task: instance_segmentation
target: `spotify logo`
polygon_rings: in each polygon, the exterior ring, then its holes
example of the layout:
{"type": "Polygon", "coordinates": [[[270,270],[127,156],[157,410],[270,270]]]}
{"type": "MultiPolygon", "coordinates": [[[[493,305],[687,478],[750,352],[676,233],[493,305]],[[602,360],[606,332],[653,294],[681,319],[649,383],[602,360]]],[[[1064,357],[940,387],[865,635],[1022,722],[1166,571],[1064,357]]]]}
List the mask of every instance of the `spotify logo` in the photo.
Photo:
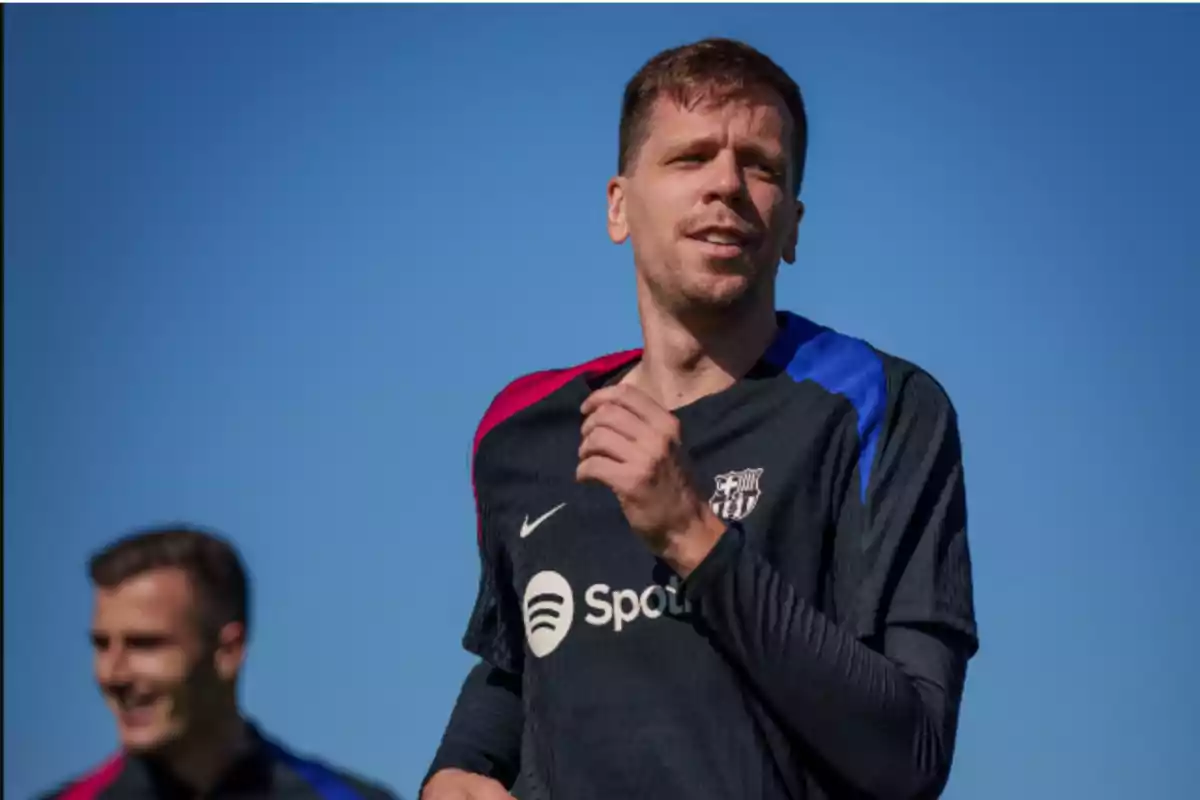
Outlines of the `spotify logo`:
{"type": "Polygon", "coordinates": [[[542,571],[533,576],[526,587],[523,603],[525,631],[530,650],[535,657],[541,658],[551,653],[562,643],[572,624],[574,616],[574,601],[571,587],[563,576],[553,571],[542,571]]]}

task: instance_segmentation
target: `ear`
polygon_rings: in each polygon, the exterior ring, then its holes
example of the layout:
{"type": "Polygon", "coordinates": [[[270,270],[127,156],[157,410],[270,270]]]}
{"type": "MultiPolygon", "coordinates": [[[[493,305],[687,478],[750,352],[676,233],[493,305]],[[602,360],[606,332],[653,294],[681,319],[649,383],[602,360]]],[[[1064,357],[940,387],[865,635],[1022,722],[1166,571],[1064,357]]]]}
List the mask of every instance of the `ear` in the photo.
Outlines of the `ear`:
{"type": "Polygon", "coordinates": [[[798,242],[798,236],[799,228],[805,212],[805,205],[797,199],[796,204],[796,216],[795,223],[790,230],[783,250],[782,257],[785,262],[792,265],[796,259],[796,253],[798,242]]]}
{"type": "Polygon", "coordinates": [[[607,227],[610,238],[615,244],[622,244],[627,240],[629,233],[626,211],[626,179],[622,176],[617,176],[609,180],[607,187],[607,227]]]}
{"type": "Polygon", "coordinates": [[[217,645],[214,656],[216,670],[221,679],[227,681],[233,681],[238,675],[245,660],[246,640],[246,632],[244,624],[239,622],[231,622],[223,625],[218,633],[217,645]]]}

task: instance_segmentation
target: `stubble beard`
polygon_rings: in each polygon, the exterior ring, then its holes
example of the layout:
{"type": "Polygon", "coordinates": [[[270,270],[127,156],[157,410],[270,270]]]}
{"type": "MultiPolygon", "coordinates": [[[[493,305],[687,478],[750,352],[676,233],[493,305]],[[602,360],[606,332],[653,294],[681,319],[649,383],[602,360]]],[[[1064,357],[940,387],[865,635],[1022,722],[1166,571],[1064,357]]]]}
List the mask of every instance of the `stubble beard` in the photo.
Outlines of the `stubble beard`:
{"type": "Polygon", "coordinates": [[[740,265],[706,270],[712,273],[699,279],[688,280],[685,268],[674,262],[658,274],[638,268],[639,293],[645,293],[654,307],[680,321],[702,324],[714,322],[753,308],[762,300],[762,295],[771,279],[771,271],[751,265],[740,265]]]}

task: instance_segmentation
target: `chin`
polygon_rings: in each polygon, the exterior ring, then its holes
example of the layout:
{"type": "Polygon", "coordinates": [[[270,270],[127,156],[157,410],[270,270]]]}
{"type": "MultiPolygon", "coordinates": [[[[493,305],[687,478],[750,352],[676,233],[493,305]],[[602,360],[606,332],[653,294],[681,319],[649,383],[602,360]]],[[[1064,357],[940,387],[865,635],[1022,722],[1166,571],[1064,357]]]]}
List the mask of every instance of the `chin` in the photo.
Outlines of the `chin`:
{"type": "Polygon", "coordinates": [[[720,313],[753,301],[768,278],[761,267],[746,258],[719,260],[704,258],[692,258],[678,262],[671,270],[642,273],[641,278],[645,287],[654,298],[659,306],[677,315],[720,313]]]}
{"type": "Polygon", "coordinates": [[[682,297],[684,306],[695,310],[706,309],[718,311],[735,307],[746,301],[752,294],[754,284],[749,277],[737,274],[726,274],[722,275],[710,275],[683,288],[682,297]]]}
{"type": "Polygon", "coordinates": [[[121,730],[120,735],[122,747],[126,752],[132,755],[155,755],[169,746],[178,738],[175,731],[167,729],[164,727],[154,726],[129,730],[121,730]]]}

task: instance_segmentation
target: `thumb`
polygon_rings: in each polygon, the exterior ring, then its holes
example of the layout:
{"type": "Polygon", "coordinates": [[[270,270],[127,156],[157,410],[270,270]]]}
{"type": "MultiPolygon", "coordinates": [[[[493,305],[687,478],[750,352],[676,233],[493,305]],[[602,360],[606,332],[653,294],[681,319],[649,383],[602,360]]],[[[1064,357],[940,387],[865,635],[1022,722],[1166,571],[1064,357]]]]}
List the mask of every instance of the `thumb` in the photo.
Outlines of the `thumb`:
{"type": "Polygon", "coordinates": [[[516,800],[500,783],[494,781],[490,781],[486,784],[482,783],[472,788],[467,800],[516,800]]]}

